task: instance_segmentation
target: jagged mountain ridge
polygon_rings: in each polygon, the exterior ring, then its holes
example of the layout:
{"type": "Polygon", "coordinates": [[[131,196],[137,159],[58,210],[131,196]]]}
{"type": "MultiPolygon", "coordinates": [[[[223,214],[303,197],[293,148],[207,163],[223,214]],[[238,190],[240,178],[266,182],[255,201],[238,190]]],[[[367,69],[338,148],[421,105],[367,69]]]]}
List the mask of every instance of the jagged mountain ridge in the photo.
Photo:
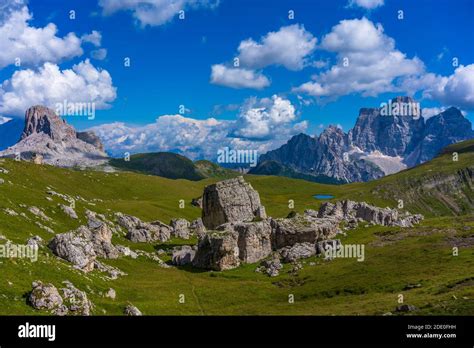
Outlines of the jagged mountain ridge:
{"type": "MultiPolygon", "coordinates": [[[[264,162],[271,161],[276,162],[294,172],[309,175],[323,175],[348,182],[372,180],[425,162],[434,158],[444,146],[474,138],[474,133],[470,121],[466,119],[458,108],[451,107],[440,113],[426,120],[418,114],[410,114],[402,116],[386,116],[381,114],[381,108],[362,108],[355,125],[348,133],[344,133],[339,127],[331,126],[324,130],[319,137],[314,137],[304,134],[299,134],[293,137],[284,145],[261,156],[257,167],[249,172],[258,175],[262,166],[268,167],[264,162]]],[[[407,97],[397,97],[391,102],[414,103],[414,99],[407,97]]]]}
{"type": "Polygon", "coordinates": [[[93,167],[107,163],[108,159],[101,142],[95,135],[90,132],[77,133],[74,128],[62,119],[52,110],[46,107],[37,105],[30,108],[26,111],[23,131],[18,142],[14,145],[0,152],[0,157],[15,157],[19,154],[22,159],[30,159],[34,156],[41,155],[43,163],[64,167],[93,167]]]}

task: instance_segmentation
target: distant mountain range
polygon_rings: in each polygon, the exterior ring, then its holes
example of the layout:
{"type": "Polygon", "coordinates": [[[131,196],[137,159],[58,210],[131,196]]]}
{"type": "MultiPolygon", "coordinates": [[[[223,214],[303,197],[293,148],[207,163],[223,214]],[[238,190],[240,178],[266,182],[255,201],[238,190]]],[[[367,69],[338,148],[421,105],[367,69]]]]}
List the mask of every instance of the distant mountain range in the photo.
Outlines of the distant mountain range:
{"type": "MultiPolygon", "coordinates": [[[[458,108],[452,107],[426,120],[419,114],[406,114],[402,116],[384,115],[382,108],[362,108],[355,125],[346,135],[339,127],[331,126],[324,130],[318,138],[303,134],[295,135],[284,145],[261,156],[257,167],[251,169],[249,173],[253,174],[280,175],[279,173],[291,173],[285,176],[295,177],[302,175],[314,177],[329,177],[342,182],[368,181],[409,168],[432,159],[447,145],[474,138],[471,122],[464,117],[458,108]]],[[[407,97],[396,97],[391,103],[415,103],[414,99],[407,97]]]]}
{"type": "MultiPolygon", "coordinates": [[[[261,156],[258,165],[250,169],[249,174],[283,176],[330,184],[338,184],[347,182],[368,181],[412,167],[432,159],[447,145],[474,138],[471,122],[466,119],[458,108],[452,107],[426,120],[419,113],[406,114],[402,116],[386,115],[383,108],[365,108],[361,109],[355,125],[348,133],[335,126],[330,126],[317,137],[301,134],[294,136],[284,145],[261,156]]],[[[129,161],[108,158],[103,145],[98,137],[92,132],[77,132],[52,110],[42,106],[34,106],[27,110],[24,122],[18,119],[8,120],[2,119],[0,125],[0,157],[12,157],[19,153],[24,160],[40,155],[42,162],[63,167],[95,167],[109,164],[117,168],[175,179],[199,180],[211,177],[234,177],[236,172],[205,160],[194,162],[183,156],[172,153],[157,153],[139,154],[131,156],[129,161]]],[[[396,97],[390,104],[416,104],[411,97],[396,97]]]]}

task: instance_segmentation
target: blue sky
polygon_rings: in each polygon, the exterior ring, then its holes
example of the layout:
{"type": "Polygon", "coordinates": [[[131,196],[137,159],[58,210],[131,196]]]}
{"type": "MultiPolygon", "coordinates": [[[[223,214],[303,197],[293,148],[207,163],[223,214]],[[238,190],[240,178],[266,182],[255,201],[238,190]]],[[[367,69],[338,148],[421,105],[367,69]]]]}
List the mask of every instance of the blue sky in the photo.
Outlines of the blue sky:
{"type": "MultiPolygon", "coordinates": [[[[62,72],[89,58],[93,67],[110,75],[116,95],[102,98],[108,109],[99,106],[94,121],[83,117],[67,117],[68,121],[80,129],[119,122],[144,127],[163,115],[177,115],[182,104],[187,110],[183,117],[200,120],[216,119],[233,122],[244,112],[264,107],[270,110],[276,103],[274,95],[290,103],[294,110],[291,121],[277,126],[272,124],[260,132],[238,132],[235,127],[258,127],[255,120],[244,119],[232,126],[234,137],[261,141],[274,140],[274,146],[288,140],[283,138],[301,130],[311,134],[319,133],[324,125],[340,124],[346,132],[352,127],[361,107],[374,107],[394,96],[407,94],[406,89],[411,89],[423,107],[441,109],[459,100],[469,119],[473,122],[474,96],[459,95],[457,88],[433,91],[433,85],[447,85],[443,78],[453,80],[450,85],[467,84],[466,93],[474,93],[472,70],[457,72],[451,61],[456,56],[460,66],[468,67],[474,63],[474,31],[472,27],[474,16],[474,1],[423,0],[358,0],[323,1],[313,0],[224,0],[216,1],[176,0],[176,8],[185,10],[185,20],[180,20],[177,15],[156,19],[166,7],[157,0],[145,0],[153,13],[137,14],[137,9],[122,0],[116,0],[115,7],[107,13],[107,0],[96,1],[92,0],[30,0],[26,5],[33,17],[27,25],[40,29],[53,22],[57,27],[56,37],[63,38],[71,32],[79,38],[96,30],[101,36],[100,45],[84,40],[79,44],[83,54],[72,53],[67,57],[56,57],[54,63],[62,72]],[[356,21],[357,28],[365,24],[381,29],[377,56],[367,64],[378,64],[384,54],[400,53],[406,55],[398,60],[400,67],[389,65],[395,69],[417,70],[403,75],[394,74],[387,77],[391,85],[398,85],[399,90],[386,86],[345,88],[358,79],[357,86],[366,82],[360,75],[352,80],[352,75],[331,77],[324,77],[324,73],[337,66],[345,55],[358,59],[367,53],[356,48],[352,51],[324,37],[329,34],[350,35],[343,26],[336,28],[343,20],[356,21]],[[300,66],[294,66],[282,52],[268,44],[268,54],[247,60],[242,67],[267,80],[262,88],[240,88],[211,82],[211,67],[218,64],[232,68],[233,58],[239,55],[238,46],[246,39],[265,50],[264,36],[290,26],[307,36],[306,43],[317,40],[308,53],[300,55],[300,66]],[[105,59],[91,59],[91,51],[107,50],[105,59]],[[124,57],[131,58],[131,67],[124,67],[124,57]],[[75,10],[76,19],[69,19],[69,10],[75,10]],[[288,10],[294,10],[295,19],[288,19],[288,10]],[[311,92],[301,86],[306,83],[311,83],[311,92]],[[399,9],[403,11],[403,20],[397,18],[399,9]],[[379,4],[374,8],[368,8],[370,3],[379,4]],[[157,2],[162,8],[152,9],[157,2]],[[275,139],[271,132],[275,132],[279,138],[275,139]],[[326,66],[315,66],[317,61],[326,66]],[[409,74],[417,78],[408,80],[409,74]],[[347,86],[341,85],[345,78],[347,86]]],[[[1,81],[8,81],[17,70],[28,69],[37,72],[48,59],[19,66],[5,64],[0,71],[1,81]]],[[[4,116],[16,116],[4,98],[0,114],[4,116]]],[[[12,86],[3,86],[5,91],[16,92],[12,86]]],[[[108,87],[101,85],[98,93],[108,87]]],[[[363,45],[365,40],[355,40],[363,45]]]]}

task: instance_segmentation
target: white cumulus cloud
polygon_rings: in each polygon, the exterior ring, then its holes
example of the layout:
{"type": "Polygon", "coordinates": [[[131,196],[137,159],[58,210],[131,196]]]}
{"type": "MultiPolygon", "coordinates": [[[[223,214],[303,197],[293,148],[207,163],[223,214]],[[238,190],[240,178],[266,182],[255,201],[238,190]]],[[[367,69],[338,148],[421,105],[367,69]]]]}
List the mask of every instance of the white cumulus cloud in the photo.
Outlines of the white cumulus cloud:
{"type": "Polygon", "coordinates": [[[238,89],[243,88],[261,89],[270,85],[270,81],[267,77],[256,71],[243,68],[228,67],[222,64],[216,64],[211,67],[211,83],[224,86],[238,89]]]}
{"type": "Polygon", "coordinates": [[[99,32],[95,30],[93,30],[90,34],[86,34],[81,37],[81,39],[83,42],[87,42],[92,44],[97,47],[99,47],[101,46],[102,34],[99,32]]]}
{"type": "Polygon", "coordinates": [[[214,8],[218,6],[220,0],[100,0],[99,4],[103,9],[104,15],[109,15],[122,10],[131,11],[135,19],[143,26],[157,26],[162,25],[172,20],[174,16],[178,15],[179,11],[184,10],[200,8],[214,8]]]}
{"type": "Polygon", "coordinates": [[[288,126],[296,119],[295,108],[288,100],[275,95],[270,98],[256,99],[258,98],[249,98],[242,107],[234,129],[232,134],[241,137],[253,139],[265,139],[271,137],[288,126]]]}
{"type": "Polygon", "coordinates": [[[331,32],[324,37],[321,43],[321,49],[336,53],[338,62],[327,70],[313,76],[313,81],[309,81],[294,89],[294,91],[308,94],[315,97],[330,97],[335,98],[353,93],[359,93],[365,96],[375,96],[381,93],[398,91],[399,89],[396,85],[399,79],[422,73],[424,69],[424,63],[416,57],[410,58],[395,48],[395,41],[386,35],[381,24],[375,24],[365,17],[361,19],[343,20],[332,28],[331,32]]]}
{"type": "Polygon", "coordinates": [[[437,77],[436,83],[427,86],[424,94],[427,96],[440,102],[444,105],[451,106],[457,106],[469,110],[474,110],[474,64],[464,66],[459,66],[452,75],[445,77],[437,77]]]}
{"type": "Polygon", "coordinates": [[[349,2],[349,6],[356,6],[369,10],[371,10],[384,5],[384,0],[350,0],[349,2]]]}
{"type": "Polygon", "coordinates": [[[307,63],[307,57],[315,50],[317,39],[301,25],[293,25],[282,27],[277,32],[270,32],[261,38],[260,42],[257,42],[252,39],[248,39],[241,42],[238,48],[240,63],[245,67],[257,69],[272,65],[279,65],[291,70],[301,70],[307,63]]]}
{"type": "Polygon", "coordinates": [[[201,120],[177,115],[166,115],[158,117],[154,123],[141,126],[134,126],[121,123],[104,124],[91,129],[100,137],[109,153],[114,156],[123,156],[125,152],[135,153],[169,151],[180,153],[192,159],[204,158],[217,160],[217,150],[227,146],[232,149],[238,149],[257,150],[259,154],[282,145],[293,135],[305,131],[307,126],[306,122],[296,123],[295,110],[289,101],[277,96],[261,99],[251,98],[243,103],[237,119],[233,121],[210,118],[201,120]]]}
{"type": "Polygon", "coordinates": [[[46,63],[36,71],[29,69],[16,71],[10,79],[3,82],[0,87],[0,113],[9,116],[22,116],[27,108],[39,104],[54,108],[57,103],[68,102],[95,103],[96,109],[108,108],[110,104],[116,97],[116,89],[113,85],[111,76],[107,71],[98,69],[91,64],[89,60],[84,60],[70,69],[62,70],[54,63],[46,63]]]}
{"type": "Polygon", "coordinates": [[[32,18],[32,14],[28,10],[27,6],[17,6],[10,7],[2,14],[0,22],[0,68],[8,66],[16,63],[16,59],[20,59],[21,65],[38,65],[44,62],[51,62],[55,63],[63,60],[82,55],[81,40],[74,33],[70,33],[63,37],[58,37],[56,24],[50,23],[44,27],[38,28],[30,26],[29,22],[32,18]]]}

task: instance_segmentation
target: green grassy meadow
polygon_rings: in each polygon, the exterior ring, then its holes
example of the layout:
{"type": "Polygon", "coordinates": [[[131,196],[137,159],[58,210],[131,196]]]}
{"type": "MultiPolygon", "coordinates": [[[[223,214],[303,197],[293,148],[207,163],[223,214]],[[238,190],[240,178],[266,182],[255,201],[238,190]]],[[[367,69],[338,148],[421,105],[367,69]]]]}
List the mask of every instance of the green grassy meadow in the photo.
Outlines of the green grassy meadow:
{"type": "MultiPolygon", "coordinates": [[[[47,315],[27,305],[26,296],[34,279],[60,286],[62,281],[69,280],[78,288],[86,292],[95,306],[93,315],[122,315],[124,307],[130,302],[147,315],[364,315],[394,313],[399,294],[403,295],[404,303],[414,305],[419,309],[413,314],[428,315],[474,315],[474,187],[458,178],[474,166],[473,141],[453,148],[431,162],[373,182],[342,185],[326,185],[288,178],[250,175],[245,177],[259,193],[269,216],[284,217],[292,211],[302,212],[306,209],[317,209],[322,202],[312,198],[316,194],[332,194],[335,200],[348,198],[381,206],[396,207],[400,199],[404,202],[404,210],[425,215],[426,219],[417,227],[404,229],[395,227],[371,226],[366,228],[363,223],[342,238],[342,244],[365,244],[365,260],[359,263],[354,259],[336,259],[329,261],[316,257],[303,260],[303,269],[295,274],[290,273],[291,265],[286,264],[278,277],[271,277],[255,272],[256,264],[248,264],[233,270],[221,272],[204,271],[186,267],[164,269],[147,258],[108,260],[100,260],[107,264],[117,267],[128,274],[115,280],[107,280],[97,271],[86,274],[71,268],[67,262],[57,258],[46,248],[41,248],[38,262],[32,262],[26,259],[0,259],[0,315],[47,315]],[[103,295],[110,287],[116,290],[117,298],[113,300],[103,295]],[[459,161],[454,162],[450,151],[459,151],[459,161]],[[459,256],[453,256],[453,246],[459,246],[459,256]],[[294,303],[289,303],[289,295],[294,296],[294,303]],[[185,303],[180,303],[180,295],[184,295],[185,303]]],[[[171,218],[181,217],[191,220],[200,216],[200,210],[190,204],[192,199],[200,196],[205,186],[220,179],[216,177],[197,181],[165,179],[161,177],[129,172],[111,173],[66,169],[0,159],[0,167],[10,172],[0,174],[4,182],[0,187],[0,234],[14,243],[23,244],[32,236],[38,235],[48,242],[54,235],[37,226],[37,221],[51,228],[57,233],[63,233],[86,223],[85,209],[105,214],[110,220],[117,211],[136,216],[146,221],[159,220],[168,223],[171,218]],[[79,220],[73,220],[62,212],[57,205],[66,203],[61,197],[46,194],[48,190],[74,196],[79,220]],[[40,207],[52,221],[42,221],[27,210],[32,206],[40,207]],[[4,212],[7,207],[25,216],[10,216],[4,212]]],[[[151,252],[181,244],[193,244],[197,241],[172,240],[163,244],[134,244],[120,236],[114,236],[114,243],[151,252]]]]}

